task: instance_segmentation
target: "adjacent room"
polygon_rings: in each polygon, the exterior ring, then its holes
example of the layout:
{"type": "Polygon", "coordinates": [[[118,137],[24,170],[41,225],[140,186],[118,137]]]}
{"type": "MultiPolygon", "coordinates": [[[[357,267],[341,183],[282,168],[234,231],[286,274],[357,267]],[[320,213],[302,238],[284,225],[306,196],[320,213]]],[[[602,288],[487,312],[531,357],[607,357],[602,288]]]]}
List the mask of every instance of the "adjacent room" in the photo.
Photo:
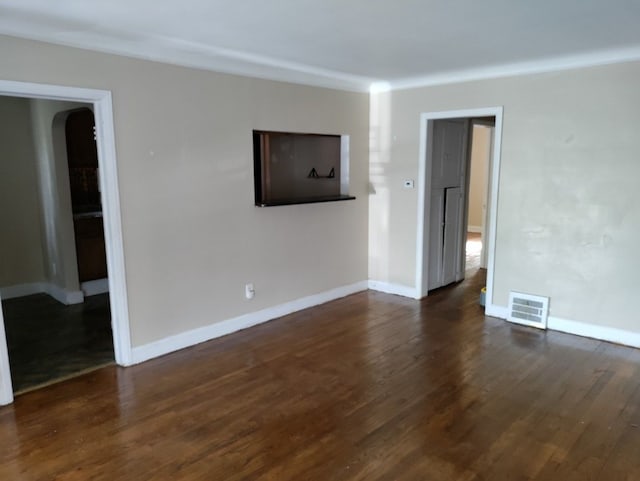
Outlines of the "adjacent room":
{"type": "Polygon", "coordinates": [[[250,2],[193,1],[80,3],[72,1],[0,0],[0,479],[307,480],[640,480],[640,329],[635,298],[640,207],[634,184],[640,173],[640,89],[640,4],[625,2],[370,2],[250,2]]]}

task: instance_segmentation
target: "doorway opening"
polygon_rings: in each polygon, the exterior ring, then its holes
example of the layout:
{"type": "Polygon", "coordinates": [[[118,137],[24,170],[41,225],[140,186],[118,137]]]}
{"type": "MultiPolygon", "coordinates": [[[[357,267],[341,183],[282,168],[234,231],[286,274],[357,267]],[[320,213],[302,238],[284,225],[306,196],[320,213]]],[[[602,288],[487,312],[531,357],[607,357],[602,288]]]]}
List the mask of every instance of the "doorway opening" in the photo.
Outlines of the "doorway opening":
{"type": "Polygon", "coordinates": [[[467,168],[468,176],[467,182],[466,219],[466,260],[465,271],[466,275],[473,275],[479,269],[486,270],[487,266],[488,203],[489,181],[489,168],[491,163],[495,125],[495,117],[480,117],[469,119],[469,134],[470,142],[468,152],[467,168]]]}
{"type": "Polygon", "coordinates": [[[416,249],[416,284],[419,297],[426,297],[430,290],[464,279],[466,269],[476,262],[478,271],[486,261],[487,307],[491,302],[493,289],[496,225],[496,217],[500,154],[500,142],[502,122],[502,107],[426,113],[421,115],[421,125],[419,177],[418,223],[416,249]],[[485,134],[490,134],[489,149],[483,148],[488,160],[481,176],[486,178],[485,204],[484,213],[479,225],[472,228],[481,232],[469,232],[471,172],[472,166],[473,137],[476,132],[476,142],[481,136],[481,130],[476,130],[486,128],[485,134]],[[475,248],[476,255],[470,255],[475,248]]]}
{"type": "MultiPolygon", "coordinates": [[[[6,81],[0,80],[0,96],[27,107],[32,149],[31,155],[35,161],[30,205],[37,216],[27,219],[28,208],[19,200],[14,200],[10,211],[20,231],[30,230],[31,248],[15,243],[3,251],[9,259],[32,259],[22,271],[19,262],[14,264],[16,274],[12,279],[0,278],[0,301],[0,404],[12,403],[14,393],[48,381],[45,376],[64,377],[97,364],[111,361],[124,366],[132,364],[114,140],[111,95],[104,91],[6,81]],[[87,286],[79,278],[81,250],[85,253],[93,251],[88,282],[99,281],[102,287],[87,286]],[[84,136],[79,142],[67,137],[69,121],[79,112],[85,117],[84,136]],[[77,150],[85,159],[89,148],[91,161],[67,162],[67,152],[77,150]],[[20,369],[35,367],[30,379],[20,378],[20,369]],[[26,342],[31,334],[42,334],[35,343],[26,342]],[[58,363],[65,356],[71,357],[71,363],[58,363]],[[74,193],[71,184],[76,184],[74,193]]],[[[0,217],[0,232],[8,232],[11,227],[9,219],[0,217]]],[[[28,138],[17,146],[29,157],[28,138]]]]}
{"type": "Polygon", "coordinates": [[[108,293],[95,297],[80,289],[83,280],[107,277],[100,195],[97,177],[98,160],[94,131],[94,117],[89,104],[2,96],[0,102],[1,122],[7,126],[2,132],[2,185],[4,207],[0,219],[0,241],[5,248],[9,244],[13,261],[4,264],[0,286],[9,360],[14,394],[25,392],[114,362],[113,337],[111,332],[108,293]]]}

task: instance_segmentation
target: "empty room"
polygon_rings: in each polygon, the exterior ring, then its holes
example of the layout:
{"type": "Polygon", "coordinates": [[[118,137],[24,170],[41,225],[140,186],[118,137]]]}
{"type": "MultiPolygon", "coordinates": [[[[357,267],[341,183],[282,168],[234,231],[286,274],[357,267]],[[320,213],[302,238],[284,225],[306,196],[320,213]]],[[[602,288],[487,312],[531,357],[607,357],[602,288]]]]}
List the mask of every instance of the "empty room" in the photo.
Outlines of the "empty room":
{"type": "Polygon", "coordinates": [[[640,480],[640,321],[637,304],[640,198],[635,195],[640,147],[640,3],[627,1],[489,2],[329,2],[113,1],[87,4],[78,1],[0,0],[0,473],[1,480],[489,480],[640,480]],[[76,116],[83,132],[81,141],[72,140],[76,116]]]}

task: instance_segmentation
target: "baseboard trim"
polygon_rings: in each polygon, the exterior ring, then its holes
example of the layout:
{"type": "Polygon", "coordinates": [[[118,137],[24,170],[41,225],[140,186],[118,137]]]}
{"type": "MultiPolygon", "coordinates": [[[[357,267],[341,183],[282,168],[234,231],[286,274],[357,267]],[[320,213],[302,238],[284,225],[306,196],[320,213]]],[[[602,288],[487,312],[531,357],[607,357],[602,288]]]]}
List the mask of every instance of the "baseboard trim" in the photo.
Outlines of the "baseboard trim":
{"type": "Polygon", "coordinates": [[[369,289],[385,293],[392,294],[415,299],[420,299],[415,288],[398,284],[389,283],[380,281],[372,280],[368,280],[368,287],[369,289]]]}
{"type": "Polygon", "coordinates": [[[91,296],[105,293],[109,292],[109,287],[108,278],[104,278],[100,279],[83,282],[81,284],[81,289],[85,297],[86,296],[91,296]]]}
{"type": "Polygon", "coordinates": [[[549,315],[547,324],[549,329],[575,335],[605,341],[637,348],[640,348],[640,333],[609,327],[590,324],[578,321],[568,320],[555,317],[549,315]]]}
{"type": "Polygon", "coordinates": [[[137,364],[164,355],[244,329],[308,308],[363,291],[367,290],[368,286],[367,280],[344,286],[258,311],[250,313],[164,338],[132,349],[132,363],[137,364]]]}
{"type": "Polygon", "coordinates": [[[69,291],[53,284],[49,283],[44,283],[45,293],[46,293],[58,301],[66,305],[78,304],[84,302],[84,296],[82,291],[69,291]]]}
{"type": "Polygon", "coordinates": [[[0,298],[4,300],[22,297],[45,292],[44,283],[42,282],[38,282],[34,283],[27,283],[4,287],[0,287],[0,298]]]}
{"type": "MultiPolygon", "coordinates": [[[[547,322],[547,329],[588,338],[615,343],[632,347],[640,348],[640,333],[605,326],[601,326],[578,321],[549,316],[547,322]]],[[[508,307],[491,305],[488,305],[485,311],[486,316],[495,317],[506,320],[508,315],[508,307]]]]}
{"type": "Polygon", "coordinates": [[[485,316],[495,317],[501,319],[506,320],[508,316],[508,307],[504,306],[500,306],[491,304],[486,304],[485,311],[485,316]]]}
{"type": "Polygon", "coordinates": [[[467,228],[467,232],[474,233],[481,233],[482,231],[482,227],[480,226],[475,226],[469,225],[467,228]]]}
{"type": "Polygon", "coordinates": [[[69,291],[51,283],[43,282],[37,282],[35,283],[28,283],[0,288],[0,298],[4,300],[9,299],[28,296],[34,294],[45,293],[62,303],[68,305],[81,303],[85,300],[82,291],[69,291]]]}

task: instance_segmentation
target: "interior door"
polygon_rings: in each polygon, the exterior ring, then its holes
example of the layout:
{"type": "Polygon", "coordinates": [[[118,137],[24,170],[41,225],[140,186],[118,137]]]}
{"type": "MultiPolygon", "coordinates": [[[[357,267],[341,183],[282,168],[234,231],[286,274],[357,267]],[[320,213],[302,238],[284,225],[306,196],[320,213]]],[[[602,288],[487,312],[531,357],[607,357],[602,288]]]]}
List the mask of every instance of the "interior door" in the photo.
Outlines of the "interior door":
{"type": "Polygon", "coordinates": [[[442,263],[444,231],[445,195],[444,189],[433,189],[431,195],[430,212],[429,249],[429,279],[428,289],[434,289],[443,285],[442,278],[442,263]]]}
{"type": "Polygon", "coordinates": [[[466,183],[466,172],[469,119],[448,119],[434,121],[433,126],[431,193],[429,210],[430,216],[429,220],[428,285],[430,290],[446,285],[464,278],[464,259],[462,255],[466,230],[464,215],[464,187],[466,183]]]}
{"type": "Polygon", "coordinates": [[[461,244],[464,231],[463,226],[464,205],[463,204],[464,197],[462,187],[446,188],[445,193],[444,218],[443,241],[442,268],[442,285],[446,285],[455,282],[464,278],[464,271],[461,267],[461,260],[462,248],[461,244]]]}

